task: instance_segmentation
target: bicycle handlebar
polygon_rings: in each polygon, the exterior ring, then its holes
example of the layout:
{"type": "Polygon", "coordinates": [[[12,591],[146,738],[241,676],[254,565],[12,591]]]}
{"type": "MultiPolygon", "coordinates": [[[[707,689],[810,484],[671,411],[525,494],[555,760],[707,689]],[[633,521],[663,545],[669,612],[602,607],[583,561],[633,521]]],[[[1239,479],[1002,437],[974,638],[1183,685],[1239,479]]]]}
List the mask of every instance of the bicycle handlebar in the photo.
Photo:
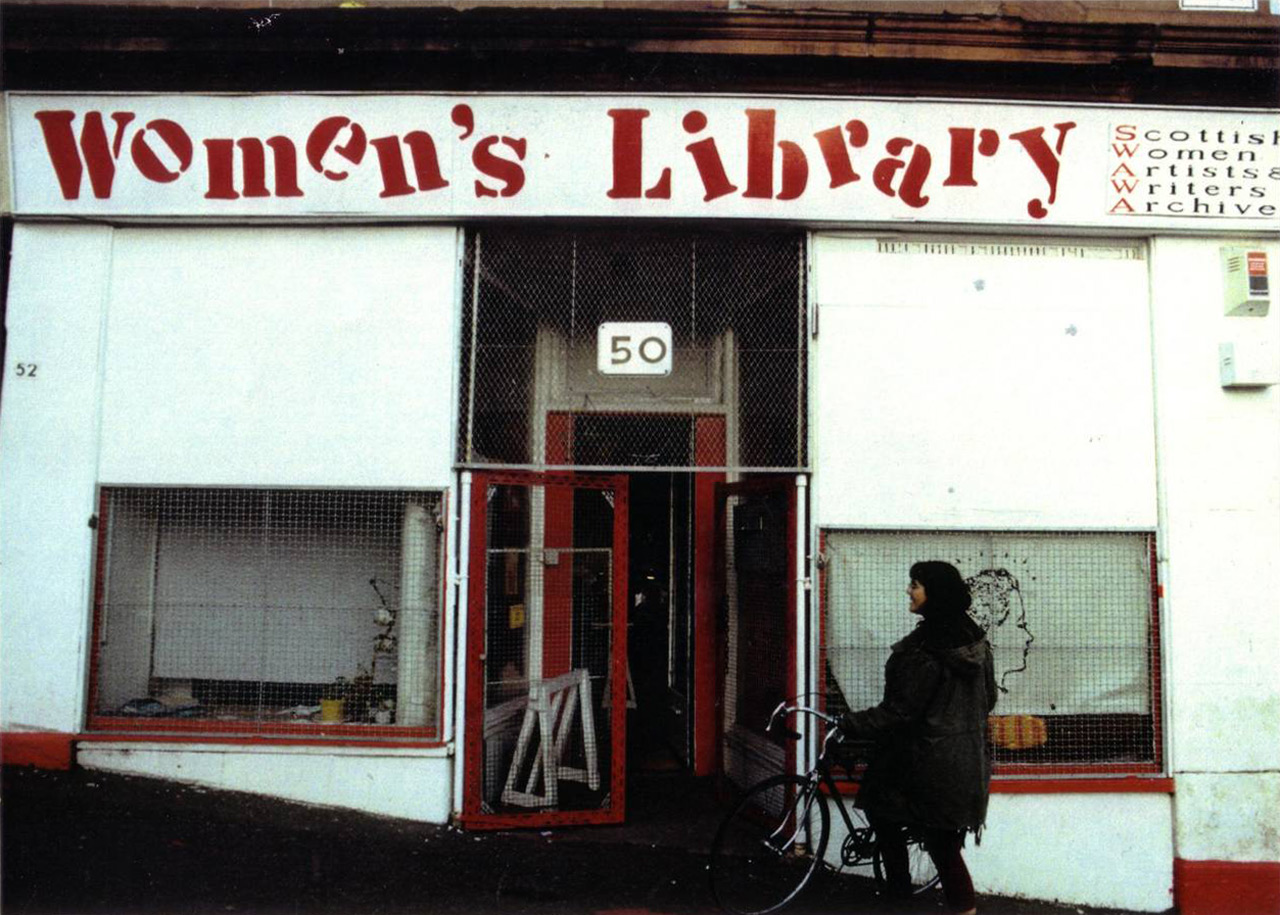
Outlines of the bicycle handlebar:
{"type": "Polygon", "coordinates": [[[770,733],[779,732],[794,740],[799,740],[802,735],[796,730],[786,727],[784,723],[786,717],[792,714],[812,716],[822,721],[832,728],[839,730],[839,721],[836,717],[815,708],[799,705],[788,705],[788,700],[783,700],[771,714],[766,729],[770,733]]]}
{"type": "Polygon", "coordinates": [[[776,707],[771,715],[766,729],[768,733],[782,735],[798,741],[803,736],[796,730],[785,725],[784,720],[789,715],[807,715],[824,723],[826,729],[821,739],[815,765],[822,765],[834,746],[843,747],[864,759],[872,742],[851,737],[842,727],[840,718],[812,707],[800,705],[788,705],[789,700],[785,700],[776,707]]]}

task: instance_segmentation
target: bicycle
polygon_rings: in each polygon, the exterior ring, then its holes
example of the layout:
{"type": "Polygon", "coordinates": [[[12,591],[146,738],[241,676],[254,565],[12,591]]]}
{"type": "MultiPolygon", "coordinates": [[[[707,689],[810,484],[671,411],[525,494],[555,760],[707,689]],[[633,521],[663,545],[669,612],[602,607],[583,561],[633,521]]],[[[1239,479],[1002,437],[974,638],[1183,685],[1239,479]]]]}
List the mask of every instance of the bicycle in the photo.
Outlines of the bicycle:
{"type": "MultiPolygon", "coordinates": [[[[846,746],[837,718],[817,709],[783,702],[771,714],[767,730],[799,741],[801,734],[784,724],[791,714],[811,716],[827,725],[821,748],[813,765],[805,775],[785,774],[766,778],[750,788],[722,822],[712,843],[709,871],[712,894],[721,908],[736,915],[761,915],[779,910],[795,900],[810,882],[821,863],[831,870],[862,869],[882,887],[887,885],[879,844],[861,809],[847,805],[839,783],[832,775],[835,749],[846,746]],[[832,821],[828,807],[833,800],[847,831],[835,862],[826,856],[832,821]]],[[[920,836],[908,828],[906,838],[913,893],[921,893],[935,886],[940,878],[920,836]]],[[[852,765],[841,765],[852,773],[852,765]]]]}

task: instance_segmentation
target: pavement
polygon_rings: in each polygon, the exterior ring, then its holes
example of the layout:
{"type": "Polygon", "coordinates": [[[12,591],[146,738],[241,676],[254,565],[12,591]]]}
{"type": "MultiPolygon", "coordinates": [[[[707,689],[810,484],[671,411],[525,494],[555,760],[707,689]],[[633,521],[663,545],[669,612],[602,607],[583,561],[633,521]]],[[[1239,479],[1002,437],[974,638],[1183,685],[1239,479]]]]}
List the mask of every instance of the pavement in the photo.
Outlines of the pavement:
{"type": "MultiPolygon", "coordinates": [[[[5,915],[99,915],[192,915],[236,913],[280,915],[404,913],[570,915],[715,915],[718,911],[707,889],[706,854],[720,812],[708,783],[672,772],[634,777],[629,787],[629,822],[625,826],[494,832],[474,832],[165,781],[77,769],[61,772],[5,766],[0,791],[2,858],[0,907],[5,915]]],[[[867,879],[828,875],[785,911],[799,915],[838,913],[945,913],[939,896],[916,900],[913,909],[887,908],[867,879]]],[[[978,907],[986,915],[1136,915],[1119,911],[983,896],[978,907]]]]}

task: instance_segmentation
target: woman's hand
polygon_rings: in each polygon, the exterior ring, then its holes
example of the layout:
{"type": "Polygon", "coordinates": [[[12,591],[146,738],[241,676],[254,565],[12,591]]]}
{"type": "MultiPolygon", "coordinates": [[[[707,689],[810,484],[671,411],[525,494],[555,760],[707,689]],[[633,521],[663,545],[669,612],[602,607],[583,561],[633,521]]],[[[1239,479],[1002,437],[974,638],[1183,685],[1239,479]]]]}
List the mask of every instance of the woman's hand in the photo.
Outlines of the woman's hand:
{"type": "Polygon", "coordinates": [[[859,735],[859,731],[852,713],[846,712],[841,714],[838,720],[838,725],[843,737],[845,741],[857,739],[859,735]]]}

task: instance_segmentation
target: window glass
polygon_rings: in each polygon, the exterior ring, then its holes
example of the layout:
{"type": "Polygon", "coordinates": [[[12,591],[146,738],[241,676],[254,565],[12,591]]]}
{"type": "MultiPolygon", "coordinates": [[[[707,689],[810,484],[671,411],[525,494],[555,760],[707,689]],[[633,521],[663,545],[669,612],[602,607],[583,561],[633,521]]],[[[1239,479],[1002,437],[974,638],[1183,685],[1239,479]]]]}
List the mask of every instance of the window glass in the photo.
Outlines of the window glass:
{"type": "Polygon", "coordinates": [[[114,727],[151,719],[181,719],[201,728],[360,726],[436,727],[439,716],[440,495],[399,491],[195,489],[112,489],[103,493],[93,712],[98,725],[114,727]]]}
{"type": "Polygon", "coordinates": [[[985,628],[994,651],[998,699],[990,725],[998,763],[1156,763],[1158,641],[1152,590],[1153,536],[1148,533],[829,531],[824,534],[823,598],[825,618],[824,654],[829,701],[835,707],[865,708],[881,701],[884,665],[894,644],[915,626],[906,593],[911,564],[919,560],[938,559],[955,564],[969,584],[973,596],[972,617],[985,628]]]}

